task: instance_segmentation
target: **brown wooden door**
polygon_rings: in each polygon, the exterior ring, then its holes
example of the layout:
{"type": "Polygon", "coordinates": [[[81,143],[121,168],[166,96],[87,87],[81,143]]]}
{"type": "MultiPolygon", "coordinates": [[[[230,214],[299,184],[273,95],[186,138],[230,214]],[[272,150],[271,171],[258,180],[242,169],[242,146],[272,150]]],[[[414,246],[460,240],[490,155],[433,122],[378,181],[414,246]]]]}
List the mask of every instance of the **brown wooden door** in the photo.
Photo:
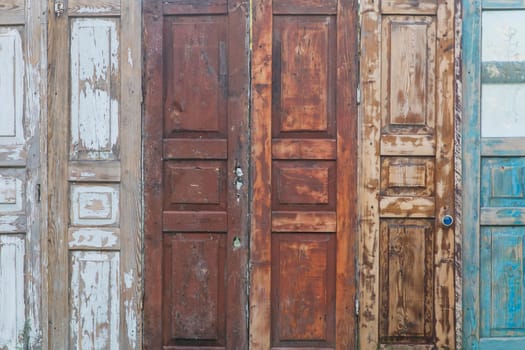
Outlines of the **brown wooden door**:
{"type": "Polygon", "coordinates": [[[359,339],[361,349],[376,349],[380,346],[393,348],[450,349],[455,347],[454,326],[454,227],[445,217],[454,213],[454,3],[441,0],[435,2],[391,0],[381,2],[366,0],[362,3],[362,26],[363,34],[361,63],[362,99],[362,123],[359,197],[360,201],[361,238],[360,271],[360,297],[361,311],[359,339]]]}
{"type": "Polygon", "coordinates": [[[254,0],[253,4],[252,111],[252,157],[253,197],[251,205],[251,224],[250,349],[324,348],[353,349],[355,344],[354,269],[356,230],[355,226],[357,122],[356,103],[356,28],[355,3],[349,0],[309,1],[283,0],[254,0]]]}
{"type": "Polygon", "coordinates": [[[249,85],[248,54],[248,2],[243,0],[188,1],[184,0],[147,0],[144,4],[146,88],[144,167],[145,171],[145,349],[160,349],[163,345],[168,349],[247,349],[247,313],[248,191],[248,89],[249,85]]]}

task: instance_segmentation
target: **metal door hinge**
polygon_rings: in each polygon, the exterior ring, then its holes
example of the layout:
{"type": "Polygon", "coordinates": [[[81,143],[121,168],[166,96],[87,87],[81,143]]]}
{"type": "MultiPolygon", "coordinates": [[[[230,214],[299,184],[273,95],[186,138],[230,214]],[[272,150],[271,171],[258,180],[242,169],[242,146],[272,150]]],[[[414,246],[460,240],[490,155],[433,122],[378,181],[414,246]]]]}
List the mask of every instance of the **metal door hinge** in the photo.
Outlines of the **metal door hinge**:
{"type": "Polygon", "coordinates": [[[356,296],[355,301],[355,312],[356,316],[359,316],[359,300],[356,296]]]}
{"type": "Polygon", "coordinates": [[[357,86],[356,97],[356,101],[357,105],[360,105],[361,103],[361,90],[360,85],[357,86]]]}
{"type": "Polygon", "coordinates": [[[64,0],[55,0],[54,5],[54,10],[57,17],[61,16],[64,13],[65,9],[65,5],[64,0]]]}

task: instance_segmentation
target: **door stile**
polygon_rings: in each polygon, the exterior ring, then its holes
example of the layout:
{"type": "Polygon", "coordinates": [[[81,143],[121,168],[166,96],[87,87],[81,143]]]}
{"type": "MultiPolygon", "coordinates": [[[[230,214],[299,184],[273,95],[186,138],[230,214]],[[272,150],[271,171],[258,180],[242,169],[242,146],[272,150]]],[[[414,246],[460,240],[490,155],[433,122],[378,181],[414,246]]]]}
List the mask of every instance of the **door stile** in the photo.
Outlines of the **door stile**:
{"type": "Polygon", "coordinates": [[[463,150],[463,159],[462,163],[464,179],[469,181],[463,181],[463,213],[467,213],[462,221],[463,231],[463,248],[462,252],[463,276],[463,344],[476,344],[479,338],[480,318],[479,281],[480,267],[480,230],[479,219],[480,197],[479,189],[480,185],[481,156],[480,143],[480,88],[481,64],[479,55],[481,44],[479,33],[481,32],[481,0],[464,0],[463,5],[463,52],[463,70],[462,74],[463,86],[463,106],[464,115],[462,128],[463,150]]]}
{"type": "Polygon", "coordinates": [[[271,0],[260,0],[252,3],[252,18],[251,101],[251,178],[252,193],[251,208],[250,266],[250,321],[249,325],[250,339],[250,349],[256,350],[271,349],[270,335],[271,323],[271,281],[271,191],[271,155],[272,67],[272,35],[273,21],[271,0]]]}
{"type": "Polygon", "coordinates": [[[337,211],[336,286],[336,340],[335,349],[342,350],[356,347],[357,326],[356,293],[356,266],[358,249],[356,245],[358,241],[357,208],[358,197],[357,192],[358,170],[356,166],[358,157],[358,138],[357,89],[359,76],[358,63],[358,28],[358,2],[351,0],[339,0],[337,12],[337,105],[336,109],[337,119],[337,211]]]}

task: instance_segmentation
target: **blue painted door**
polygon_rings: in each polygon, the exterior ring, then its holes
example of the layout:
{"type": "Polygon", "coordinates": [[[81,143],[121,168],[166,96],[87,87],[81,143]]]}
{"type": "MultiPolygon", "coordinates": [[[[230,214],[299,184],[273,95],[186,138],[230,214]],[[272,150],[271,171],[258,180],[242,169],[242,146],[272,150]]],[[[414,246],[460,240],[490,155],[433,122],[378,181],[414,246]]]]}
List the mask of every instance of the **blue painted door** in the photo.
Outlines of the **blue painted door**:
{"type": "Polygon", "coordinates": [[[525,350],[525,139],[525,1],[492,1],[465,0],[464,7],[463,45],[464,49],[464,76],[463,175],[464,183],[463,210],[464,214],[463,241],[464,250],[463,269],[464,274],[463,313],[464,328],[463,341],[465,349],[525,350]]]}

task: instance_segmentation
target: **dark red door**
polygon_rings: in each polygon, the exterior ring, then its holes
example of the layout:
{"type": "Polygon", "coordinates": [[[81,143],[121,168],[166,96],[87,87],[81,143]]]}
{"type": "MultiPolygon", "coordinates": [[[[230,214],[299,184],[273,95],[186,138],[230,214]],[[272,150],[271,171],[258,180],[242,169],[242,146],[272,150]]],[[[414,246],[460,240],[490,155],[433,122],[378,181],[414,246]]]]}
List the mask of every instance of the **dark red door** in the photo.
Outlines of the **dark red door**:
{"type": "Polygon", "coordinates": [[[249,86],[247,4],[244,0],[215,0],[199,1],[177,0],[149,0],[144,3],[145,47],[145,141],[144,145],[145,189],[145,349],[199,349],[247,349],[247,308],[248,196],[248,90],[249,86]]]}

